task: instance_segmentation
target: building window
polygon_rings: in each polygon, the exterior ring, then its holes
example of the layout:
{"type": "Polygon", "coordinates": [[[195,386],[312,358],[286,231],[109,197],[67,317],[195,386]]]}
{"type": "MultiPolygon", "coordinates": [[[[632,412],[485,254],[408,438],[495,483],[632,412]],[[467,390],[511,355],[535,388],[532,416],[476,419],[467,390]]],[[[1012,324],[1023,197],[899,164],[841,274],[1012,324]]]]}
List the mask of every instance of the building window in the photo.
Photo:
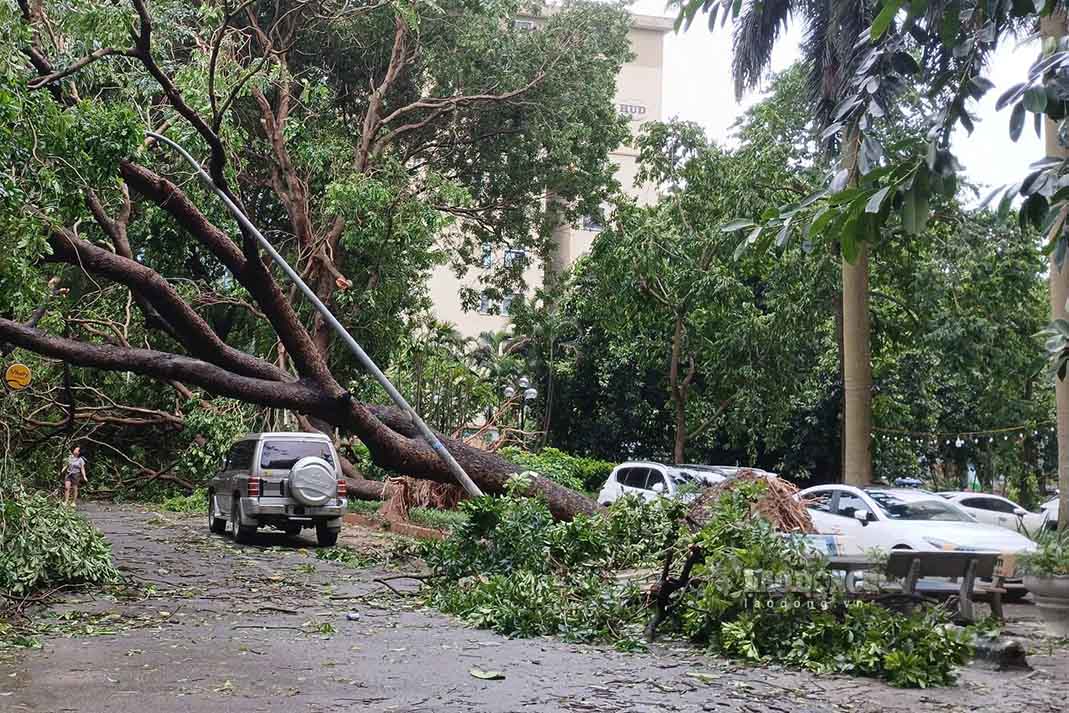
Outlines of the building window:
{"type": "Polygon", "coordinates": [[[490,314],[490,310],[492,302],[486,293],[480,294],[480,302],[478,310],[480,314],[490,314]]]}
{"type": "Polygon", "coordinates": [[[517,264],[523,265],[526,260],[526,251],[522,249],[509,249],[505,251],[504,258],[504,265],[507,267],[512,267],[517,264]]]}
{"type": "Polygon", "coordinates": [[[500,314],[505,315],[509,315],[514,298],[514,296],[511,292],[505,295],[500,304],[500,314]]]}
{"type": "Polygon", "coordinates": [[[488,244],[483,244],[481,261],[483,269],[489,269],[492,267],[493,259],[493,255],[492,246],[488,244]]]}
{"type": "Polygon", "coordinates": [[[590,216],[584,216],[582,223],[582,230],[593,232],[598,232],[602,230],[603,226],[600,219],[590,216]]]}

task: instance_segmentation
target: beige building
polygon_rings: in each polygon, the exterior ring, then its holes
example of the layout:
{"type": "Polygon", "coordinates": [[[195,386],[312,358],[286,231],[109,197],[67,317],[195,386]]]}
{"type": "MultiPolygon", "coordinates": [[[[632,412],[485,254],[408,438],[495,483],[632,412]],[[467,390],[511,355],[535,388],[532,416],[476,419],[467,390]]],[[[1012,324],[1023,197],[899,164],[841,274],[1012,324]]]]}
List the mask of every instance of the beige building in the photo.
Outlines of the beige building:
{"type": "MultiPolygon", "coordinates": [[[[630,38],[633,59],[622,67],[618,80],[616,100],[620,112],[630,119],[633,133],[637,133],[644,122],[662,120],[663,39],[672,28],[672,21],[665,18],[633,14],[630,38]]],[[[479,274],[473,268],[464,278],[458,279],[447,264],[435,269],[430,281],[430,291],[436,319],[454,324],[462,336],[476,336],[483,332],[503,330],[508,324],[508,300],[495,306],[484,298],[476,311],[463,311],[459,294],[463,287],[477,287],[479,274]]],[[[600,227],[589,219],[579,225],[563,226],[555,232],[555,261],[558,266],[567,267],[589,250],[600,227]]],[[[625,190],[643,203],[653,202],[655,196],[651,187],[634,185],[637,171],[637,151],[629,146],[621,146],[611,154],[611,159],[618,168],[616,176],[625,190]]],[[[530,290],[542,284],[547,266],[534,259],[524,275],[530,290]]],[[[517,26],[537,29],[538,18],[522,17],[516,20],[517,26]]],[[[510,260],[517,256],[506,250],[504,254],[488,256],[494,260],[510,260]]]]}

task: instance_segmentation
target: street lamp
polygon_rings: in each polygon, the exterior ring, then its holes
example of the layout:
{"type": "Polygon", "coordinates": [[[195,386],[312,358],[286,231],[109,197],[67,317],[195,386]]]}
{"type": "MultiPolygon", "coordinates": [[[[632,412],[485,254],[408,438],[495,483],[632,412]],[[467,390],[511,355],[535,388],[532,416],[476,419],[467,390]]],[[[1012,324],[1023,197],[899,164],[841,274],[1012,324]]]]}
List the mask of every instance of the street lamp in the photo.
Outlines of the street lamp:
{"type": "Polygon", "coordinates": [[[530,381],[527,376],[522,376],[516,381],[516,386],[508,385],[504,387],[503,394],[509,402],[519,394],[522,396],[521,403],[521,409],[519,427],[521,434],[524,432],[525,419],[528,403],[534,400],[538,397],[538,390],[530,385],[530,381]]]}

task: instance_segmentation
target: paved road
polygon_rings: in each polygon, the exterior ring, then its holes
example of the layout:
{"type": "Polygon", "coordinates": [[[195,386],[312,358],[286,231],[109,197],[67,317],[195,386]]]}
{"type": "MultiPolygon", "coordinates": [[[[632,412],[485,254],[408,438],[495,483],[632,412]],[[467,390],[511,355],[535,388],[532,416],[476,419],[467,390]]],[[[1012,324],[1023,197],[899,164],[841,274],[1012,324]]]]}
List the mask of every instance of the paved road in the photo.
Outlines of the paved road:
{"type": "MultiPolygon", "coordinates": [[[[209,535],[200,520],[166,513],[163,517],[134,509],[96,506],[87,512],[112,542],[117,563],[135,580],[156,590],[132,599],[78,595],[42,614],[68,632],[44,637],[42,647],[0,663],[0,712],[191,713],[374,711],[436,712],[655,712],[690,711],[804,713],[822,711],[1061,711],[1069,682],[1069,656],[1045,644],[1030,657],[1036,669],[1030,673],[997,673],[969,667],[956,687],[931,691],[900,691],[874,681],[738,666],[684,649],[662,649],[638,656],[544,639],[513,641],[469,628],[393,593],[374,580],[382,571],[353,569],[315,559],[311,540],[289,545],[283,538],[263,534],[255,546],[237,547],[224,538],[209,535]],[[473,667],[503,671],[506,680],[484,682],[469,675],[473,667]],[[350,610],[360,615],[352,622],[345,616],[350,610]]],[[[1027,622],[1017,627],[1027,635],[1035,629],[1027,622]]]]}

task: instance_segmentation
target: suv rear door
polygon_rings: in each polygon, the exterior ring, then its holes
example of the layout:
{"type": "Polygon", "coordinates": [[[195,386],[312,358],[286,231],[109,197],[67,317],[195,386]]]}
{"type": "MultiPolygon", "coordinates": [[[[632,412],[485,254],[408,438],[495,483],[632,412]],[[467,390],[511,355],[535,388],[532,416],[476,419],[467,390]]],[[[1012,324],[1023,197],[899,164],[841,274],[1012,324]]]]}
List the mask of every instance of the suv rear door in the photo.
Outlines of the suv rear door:
{"type": "Polygon", "coordinates": [[[329,441],[318,439],[268,438],[263,441],[260,451],[258,463],[258,474],[263,480],[263,495],[278,496],[288,495],[288,476],[294,464],[302,458],[312,456],[322,458],[338,471],[338,464],[332,445],[329,441]]]}

